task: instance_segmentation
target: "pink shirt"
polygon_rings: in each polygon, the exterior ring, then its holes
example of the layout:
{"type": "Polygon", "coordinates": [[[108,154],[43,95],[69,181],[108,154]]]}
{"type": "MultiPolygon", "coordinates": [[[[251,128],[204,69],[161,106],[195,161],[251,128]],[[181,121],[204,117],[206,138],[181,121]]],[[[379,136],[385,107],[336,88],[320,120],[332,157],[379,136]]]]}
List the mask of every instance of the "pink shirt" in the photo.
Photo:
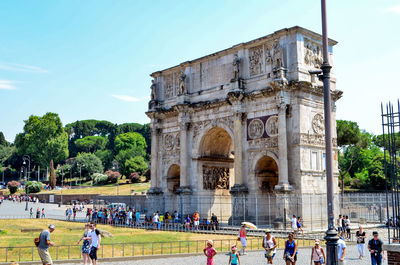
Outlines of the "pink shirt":
{"type": "Polygon", "coordinates": [[[214,248],[214,247],[209,248],[209,247],[206,248],[207,258],[207,265],[214,265],[215,263],[214,259],[213,258],[214,253],[216,253],[215,249],[214,248]]]}
{"type": "Polygon", "coordinates": [[[246,238],[246,236],[245,229],[241,229],[240,232],[240,237],[242,238],[246,238]]]}

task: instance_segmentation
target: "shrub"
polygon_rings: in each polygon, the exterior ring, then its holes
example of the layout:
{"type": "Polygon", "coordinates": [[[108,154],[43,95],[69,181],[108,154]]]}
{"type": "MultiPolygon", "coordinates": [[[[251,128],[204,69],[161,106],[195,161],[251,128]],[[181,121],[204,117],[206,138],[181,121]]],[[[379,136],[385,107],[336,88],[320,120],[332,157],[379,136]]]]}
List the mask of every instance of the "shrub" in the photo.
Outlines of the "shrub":
{"type": "Polygon", "coordinates": [[[136,172],[132,173],[131,173],[129,177],[130,182],[133,183],[139,183],[140,181],[140,175],[136,172]]]}
{"type": "Polygon", "coordinates": [[[102,185],[107,184],[108,180],[108,176],[104,174],[99,173],[95,173],[92,175],[93,183],[96,185],[102,185]]]}
{"type": "Polygon", "coordinates": [[[25,185],[25,192],[28,193],[37,193],[41,191],[43,187],[43,184],[41,182],[35,181],[27,181],[25,185]]]}
{"type": "Polygon", "coordinates": [[[107,170],[105,173],[108,177],[108,182],[113,183],[117,183],[118,179],[122,176],[121,175],[118,171],[107,170]]]}
{"type": "Polygon", "coordinates": [[[16,181],[11,181],[7,183],[7,186],[10,192],[10,194],[15,194],[13,193],[17,192],[18,188],[20,185],[20,183],[16,181]]]}

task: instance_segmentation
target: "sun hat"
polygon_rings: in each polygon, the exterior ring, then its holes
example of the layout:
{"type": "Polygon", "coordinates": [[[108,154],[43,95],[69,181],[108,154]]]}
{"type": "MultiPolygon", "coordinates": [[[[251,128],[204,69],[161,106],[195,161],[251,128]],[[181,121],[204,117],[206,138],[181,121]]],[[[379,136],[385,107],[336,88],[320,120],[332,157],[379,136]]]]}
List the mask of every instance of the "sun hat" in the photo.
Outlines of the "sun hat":
{"type": "Polygon", "coordinates": [[[213,246],[213,240],[207,240],[207,244],[211,244],[209,245],[213,246]]]}
{"type": "Polygon", "coordinates": [[[319,239],[315,239],[315,244],[320,244],[320,243],[319,239]]]}
{"type": "Polygon", "coordinates": [[[266,233],[271,233],[271,230],[270,229],[266,229],[265,232],[266,233]]]}
{"type": "Polygon", "coordinates": [[[232,245],[231,250],[235,250],[236,251],[237,250],[237,246],[236,245],[232,245]]]}

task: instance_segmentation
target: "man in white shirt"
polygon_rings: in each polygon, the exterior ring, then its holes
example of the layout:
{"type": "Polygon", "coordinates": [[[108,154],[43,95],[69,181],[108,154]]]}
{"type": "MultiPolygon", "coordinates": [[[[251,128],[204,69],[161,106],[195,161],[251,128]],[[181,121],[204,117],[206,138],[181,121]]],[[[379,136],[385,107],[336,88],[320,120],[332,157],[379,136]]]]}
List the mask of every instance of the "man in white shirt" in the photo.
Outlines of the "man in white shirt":
{"type": "Polygon", "coordinates": [[[294,214],[291,220],[291,225],[294,235],[296,234],[298,228],[297,227],[297,219],[295,215],[294,214]]]}
{"type": "Polygon", "coordinates": [[[101,236],[99,230],[96,229],[96,224],[92,223],[90,225],[91,232],[89,232],[88,237],[82,238],[88,240],[90,240],[91,241],[90,250],[89,256],[92,261],[92,263],[93,265],[97,265],[97,251],[100,246],[101,238],[101,236]]]}
{"type": "Polygon", "coordinates": [[[344,258],[346,254],[346,245],[342,237],[340,237],[337,243],[338,243],[338,265],[344,265],[344,258]]]}

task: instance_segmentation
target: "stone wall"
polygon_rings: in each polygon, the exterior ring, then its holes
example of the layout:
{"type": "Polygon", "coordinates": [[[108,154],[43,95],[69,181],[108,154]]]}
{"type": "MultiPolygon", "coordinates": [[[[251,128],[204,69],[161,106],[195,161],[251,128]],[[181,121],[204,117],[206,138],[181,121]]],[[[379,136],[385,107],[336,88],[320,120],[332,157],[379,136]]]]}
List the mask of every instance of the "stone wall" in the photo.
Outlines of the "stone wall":
{"type": "Polygon", "coordinates": [[[394,244],[384,245],[383,248],[387,253],[388,265],[400,265],[400,244],[396,243],[398,244],[394,244]]]}

